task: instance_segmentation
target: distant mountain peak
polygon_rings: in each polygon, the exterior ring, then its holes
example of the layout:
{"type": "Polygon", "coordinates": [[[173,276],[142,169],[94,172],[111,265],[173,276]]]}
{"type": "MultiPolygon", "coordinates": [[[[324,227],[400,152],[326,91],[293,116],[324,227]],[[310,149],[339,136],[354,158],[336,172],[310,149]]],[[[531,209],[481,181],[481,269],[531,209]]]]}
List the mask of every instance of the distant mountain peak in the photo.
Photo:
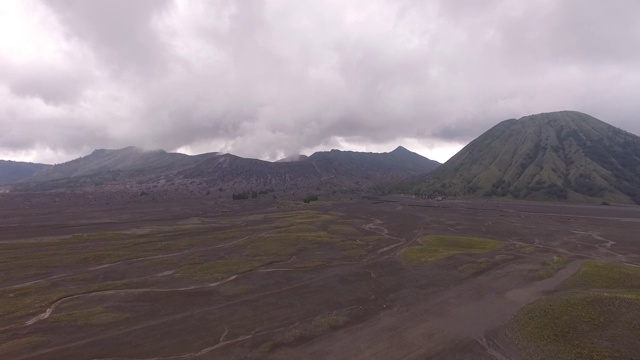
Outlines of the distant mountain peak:
{"type": "Polygon", "coordinates": [[[410,153],[412,152],[402,146],[398,146],[392,151],[390,152],[393,153],[410,153]]]}

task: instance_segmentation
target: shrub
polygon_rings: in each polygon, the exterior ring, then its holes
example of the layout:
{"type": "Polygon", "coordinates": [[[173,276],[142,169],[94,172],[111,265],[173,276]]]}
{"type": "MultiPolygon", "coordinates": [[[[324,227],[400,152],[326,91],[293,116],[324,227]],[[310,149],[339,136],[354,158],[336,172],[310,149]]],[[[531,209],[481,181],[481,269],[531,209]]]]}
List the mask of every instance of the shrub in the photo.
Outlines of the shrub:
{"type": "Polygon", "coordinates": [[[319,200],[319,199],[318,195],[312,194],[304,198],[303,201],[304,203],[309,204],[310,202],[319,200]]]}

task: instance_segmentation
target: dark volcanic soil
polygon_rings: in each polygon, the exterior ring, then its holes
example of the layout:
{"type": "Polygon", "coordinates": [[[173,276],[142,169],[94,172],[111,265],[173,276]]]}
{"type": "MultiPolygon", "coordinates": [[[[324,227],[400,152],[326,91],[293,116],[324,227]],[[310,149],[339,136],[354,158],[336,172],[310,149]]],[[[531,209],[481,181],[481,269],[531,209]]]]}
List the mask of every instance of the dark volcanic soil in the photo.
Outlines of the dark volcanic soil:
{"type": "Polygon", "coordinates": [[[0,282],[0,358],[26,359],[520,359],[519,353],[504,334],[504,325],[520,307],[551,292],[585,260],[592,259],[640,265],[640,244],[636,239],[640,223],[640,207],[580,206],[516,202],[454,201],[433,202],[402,197],[305,204],[262,199],[230,202],[199,200],[148,201],[141,198],[113,205],[77,202],[72,206],[51,196],[27,194],[0,194],[0,248],[2,252],[0,282]],[[487,254],[460,254],[431,264],[415,265],[402,264],[395,255],[424,235],[445,235],[481,237],[505,242],[504,248],[487,254]],[[567,267],[541,281],[535,275],[555,255],[569,259],[567,267]],[[463,265],[475,264],[481,259],[498,259],[470,274],[460,270],[463,265]],[[265,244],[291,238],[293,242],[265,244]]]}

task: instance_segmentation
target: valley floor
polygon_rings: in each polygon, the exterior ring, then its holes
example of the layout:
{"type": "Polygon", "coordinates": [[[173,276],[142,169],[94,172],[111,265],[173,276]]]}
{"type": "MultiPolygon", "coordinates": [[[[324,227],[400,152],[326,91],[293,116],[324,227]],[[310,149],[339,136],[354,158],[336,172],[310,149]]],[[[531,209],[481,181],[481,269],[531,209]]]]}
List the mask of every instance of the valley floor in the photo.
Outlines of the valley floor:
{"type": "MultiPolygon", "coordinates": [[[[535,358],[511,319],[526,305],[554,294],[583,266],[595,261],[637,267],[640,263],[640,207],[579,206],[538,203],[480,201],[425,201],[402,196],[312,203],[258,199],[237,201],[194,199],[163,201],[133,199],[127,203],[66,205],[50,195],[0,193],[0,358],[23,359],[524,359],[535,358]],[[429,239],[458,239],[460,248],[435,248],[429,239]],[[406,255],[422,246],[439,256],[421,259],[406,255]],[[495,248],[479,248],[469,238],[497,240],[495,248]]],[[[633,341],[620,345],[622,354],[640,354],[640,344],[633,341]]]]}

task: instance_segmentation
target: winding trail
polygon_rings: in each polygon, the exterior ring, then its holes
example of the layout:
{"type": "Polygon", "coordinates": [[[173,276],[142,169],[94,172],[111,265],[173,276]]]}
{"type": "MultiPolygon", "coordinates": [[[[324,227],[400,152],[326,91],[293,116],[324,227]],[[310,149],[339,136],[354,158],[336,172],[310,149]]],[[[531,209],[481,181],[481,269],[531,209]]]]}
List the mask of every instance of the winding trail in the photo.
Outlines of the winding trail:
{"type": "MultiPolygon", "coordinates": [[[[107,338],[158,325],[190,316],[224,308],[233,305],[252,300],[260,299],[265,296],[286,292],[292,289],[307,285],[314,282],[336,275],[340,270],[336,270],[309,280],[299,282],[277,289],[256,294],[237,300],[198,309],[185,311],[181,313],[167,316],[133,326],[122,329],[104,332],[99,335],[50,348],[49,348],[20,357],[15,358],[14,360],[25,360],[81,345],[107,338]]],[[[225,345],[236,342],[248,339],[256,334],[239,337],[232,340],[228,340],[223,344],[217,344],[211,347],[204,349],[197,353],[193,354],[181,355],[178,357],[172,357],[175,359],[191,358],[201,353],[204,354],[225,345]]],[[[172,359],[172,358],[150,358],[153,359],[172,359]]],[[[114,360],[118,358],[111,358],[114,360]]]]}
{"type": "MultiPolygon", "coordinates": [[[[4,331],[29,326],[49,318],[55,309],[61,304],[70,300],[86,297],[91,297],[103,295],[126,294],[132,294],[150,292],[168,292],[187,291],[214,287],[234,280],[242,274],[237,274],[220,281],[203,285],[198,285],[176,288],[143,288],[131,289],[109,290],[98,291],[72,295],[60,298],[54,302],[42,313],[21,324],[12,325],[4,328],[0,328],[0,331],[4,331]]],[[[261,236],[271,232],[274,230],[255,235],[249,235],[226,244],[219,245],[203,248],[193,249],[170,254],[127,260],[95,267],[88,269],[90,271],[98,270],[110,266],[120,264],[159,258],[181,255],[187,253],[229,246],[239,243],[253,236],[261,236]]],[[[388,235],[388,230],[380,225],[383,222],[379,220],[374,220],[375,222],[362,226],[367,230],[375,232],[389,238],[401,240],[401,242],[386,247],[377,251],[380,254],[405,243],[406,240],[388,235]]],[[[274,268],[270,269],[256,269],[252,271],[259,272],[292,271],[303,271],[311,269],[297,269],[274,268]]],[[[334,265],[360,263],[371,261],[371,259],[362,259],[364,260],[353,262],[336,262],[330,264],[334,265]]],[[[295,260],[295,255],[294,257],[279,263],[288,263],[295,260]]],[[[273,263],[265,265],[266,266],[274,265],[273,263]]]]}
{"type": "MultiPolygon", "coordinates": [[[[124,289],[118,290],[108,290],[72,295],[58,299],[54,302],[42,313],[21,324],[14,325],[0,329],[0,331],[11,330],[31,326],[50,317],[58,306],[70,300],[85,297],[120,294],[132,294],[150,292],[170,292],[194,290],[214,287],[237,279],[239,276],[256,272],[297,271],[303,271],[312,269],[295,269],[274,268],[270,269],[256,269],[244,274],[237,274],[220,281],[203,285],[198,285],[176,288],[161,289],[155,288],[124,289]]],[[[167,317],[122,330],[103,334],[99,336],[44,350],[18,359],[25,359],[78,345],[144,328],[198,313],[204,312],[267,295],[283,292],[293,288],[305,285],[333,275],[336,271],[331,271],[329,274],[282,288],[252,296],[232,302],[207,308],[195,310],[167,317]]],[[[225,325],[225,330],[218,343],[197,352],[177,356],[149,358],[144,360],[160,360],[183,359],[199,357],[223,346],[252,338],[255,334],[244,335],[233,339],[225,340],[228,330],[225,325]]],[[[380,225],[383,221],[375,220],[370,224],[366,224],[363,228],[389,238],[401,241],[381,249],[376,253],[381,254],[389,250],[406,243],[406,239],[395,237],[388,234],[388,230],[380,225]]],[[[373,258],[369,257],[359,261],[351,262],[335,262],[330,265],[342,265],[368,262],[381,259],[380,257],[373,258]]],[[[241,242],[254,235],[250,235],[226,244],[213,246],[206,249],[228,246],[241,242]]],[[[180,255],[188,252],[205,250],[203,248],[152,257],[157,258],[180,255]]],[[[130,262],[145,260],[149,258],[139,258],[106,265],[108,266],[130,262]]],[[[295,260],[295,256],[289,259],[278,263],[288,263],[295,260]]],[[[102,269],[106,266],[92,268],[92,270],[102,269]]],[[[264,266],[274,265],[271,263],[264,266]]]]}
{"type": "Polygon", "coordinates": [[[23,327],[30,326],[40,321],[47,319],[59,305],[67,301],[84,297],[91,297],[103,295],[124,294],[132,294],[150,292],[168,292],[185,291],[201,289],[214,287],[232,281],[241,275],[237,274],[220,281],[203,285],[199,285],[177,288],[169,288],[165,289],[159,288],[143,288],[131,289],[109,290],[98,291],[72,295],[60,298],[54,302],[42,313],[21,324],[12,325],[4,328],[1,328],[0,331],[4,331],[23,327]]]}

